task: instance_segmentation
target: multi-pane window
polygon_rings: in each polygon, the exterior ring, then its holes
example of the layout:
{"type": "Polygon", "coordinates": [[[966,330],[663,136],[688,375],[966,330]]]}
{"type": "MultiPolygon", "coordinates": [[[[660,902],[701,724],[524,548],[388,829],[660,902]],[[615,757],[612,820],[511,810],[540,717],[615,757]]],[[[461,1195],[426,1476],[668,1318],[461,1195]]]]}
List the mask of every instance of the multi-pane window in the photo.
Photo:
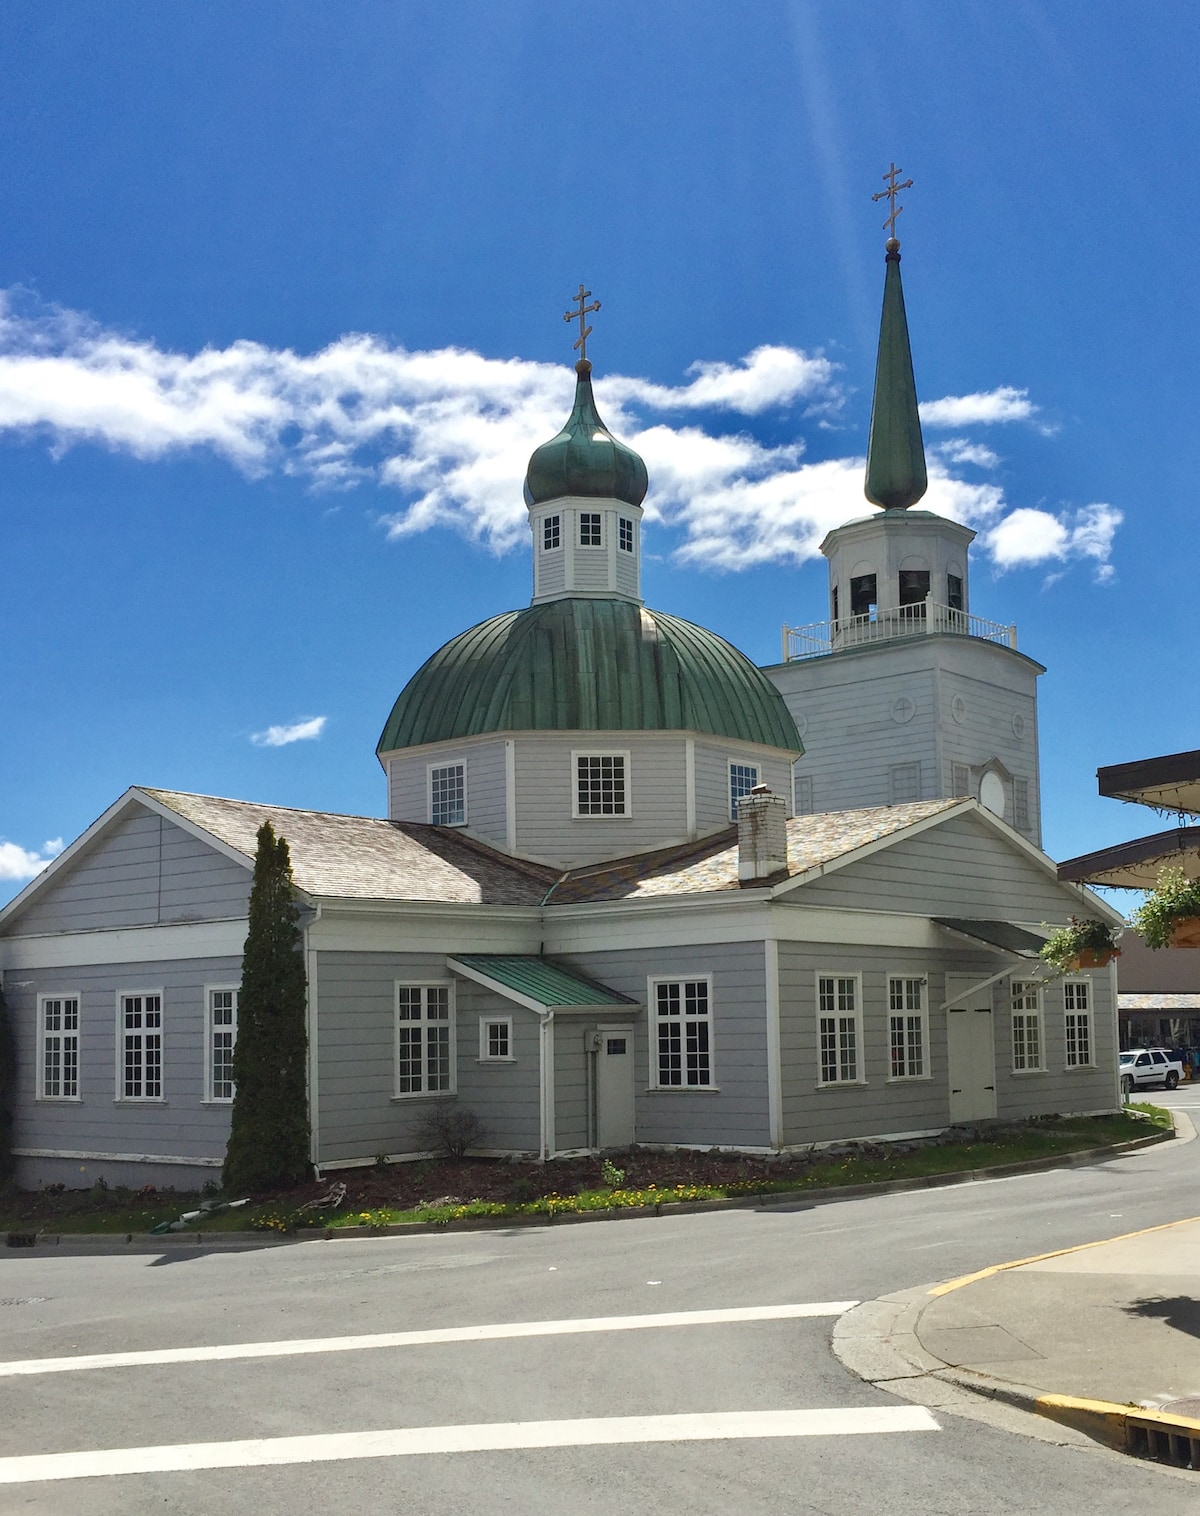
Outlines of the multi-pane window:
{"type": "Polygon", "coordinates": [[[738,802],[750,793],[759,781],[759,771],[757,766],[730,761],[729,767],[730,803],[730,816],[735,822],[738,818],[738,802]]]}
{"type": "Polygon", "coordinates": [[[860,1078],[859,1065],[859,997],[857,976],[823,976],[818,976],[818,1027],[820,1062],[820,1083],[825,1084],[858,1082],[860,1078]]]}
{"type": "Polygon", "coordinates": [[[208,990],[208,1086],[205,1097],[212,1101],[232,1101],[234,1093],[233,1072],[233,1054],[237,1031],[238,990],[230,988],[208,990]]]}
{"type": "Polygon", "coordinates": [[[920,762],[892,764],[889,769],[889,798],[891,804],[900,804],[919,800],[921,796],[920,762]]]}
{"type": "Polygon", "coordinates": [[[46,997],[41,1001],[42,1021],[40,1095],[47,1099],[77,1099],[79,1066],[79,1001],[77,997],[46,997]]]}
{"type": "Polygon", "coordinates": [[[559,548],[561,544],[561,518],[556,514],[543,519],[543,550],[548,551],[559,548]]]}
{"type": "Polygon", "coordinates": [[[1042,1066],[1041,1008],[1038,981],[1013,980],[1011,984],[1012,1035],[1013,1041],[1013,1069],[1018,1072],[1040,1070],[1042,1066]]]}
{"type": "Polygon", "coordinates": [[[430,821],[436,825],[461,825],[465,823],[465,771],[463,763],[430,767],[430,821]]]}
{"type": "Polygon", "coordinates": [[[925,980],[920,977],[895,976],[889,978],[889,1028],[890,1074],[893,1079],[925,1077],[926,1072],[925,1045],[925,980]]]}
{"type": "Polygon", "coordinates": [[[711,998],[709,980],[702,979],[693,981],[660,981],[653,984],[655,1083],[660,1088],[707,1088],[712,1086],[711,998]]]}
{"type": "Polygon", "coordinates": [[[634,549],[634,529],[633,522],[630,518],[619,517],[619,534],[618,545],[620,550],[632,553],[634,549]]]}
{"type": "Polygon", "coordinates": [[[576,815],[582,817],[618,817],[627,815],[627,789],[626,758],[625,754],[576,754],[575,758],[576,770],[576,815]]]}
{"type": "Polygon", "coordinates": [[[451,1092],[452,1087],[452,1027],[450,986],[404,985],[396,986],[396,1095],[451,1092]]]}
{"type": "Polygon", "coordinates": [[[480,1018],[480,1058],[485,1061],[512,1060],[512,1025],[511,1018],[480,1018]]]}
{"type": "Polygon", "coordinates": [[[601,529],[601,513],[581,512],[579,518],[579,545],[585,547],[591,546],[598,547],[602,546],[601,529]]]}
{"type": "Polygon", "coordinates": [[[952,779],[952,794],[956,797],[968,797],[972,795],[969,765],[954,762],[951,767],[952,779]]]}
{"type": "Polygon", "coordinates": [[[122,1036],[122,1052],[121,1087],[123,1098],[133,1100],[157,1100],[162,1098],[163,1055],[162,1038],[162,998],[160,994],[134,994],[120,996],[122,1036]]]}
{"type": "Polygon", "coordinates": [[[947,606],[951,611],[964,611],[964,585],[962,577],[954,574],[947,574],[947,606]]]}
{"type": "Polygon", "coordinates": [[[1066,1067],[1071,1068],[1091,1065],[1093,1061],[1092,1052],[1090,1018],[1090,986],[1087,980],[1066,980],[1063,986],[1065,1017],[1066,1067]]]}
{"type": "Polygon", "coordinates": [[[810,775],[793,774],[793,813],[797,816],[813,814],[814,809],[813,779],[810,775]]]}
{"type": "Polygon", "coordinates": [[[1020,831],[1028,831],[1030,827],[1029,782],[1027,778],[1014,777],[1013,782],[1013,823],[1015,828],[1020,831]]]}

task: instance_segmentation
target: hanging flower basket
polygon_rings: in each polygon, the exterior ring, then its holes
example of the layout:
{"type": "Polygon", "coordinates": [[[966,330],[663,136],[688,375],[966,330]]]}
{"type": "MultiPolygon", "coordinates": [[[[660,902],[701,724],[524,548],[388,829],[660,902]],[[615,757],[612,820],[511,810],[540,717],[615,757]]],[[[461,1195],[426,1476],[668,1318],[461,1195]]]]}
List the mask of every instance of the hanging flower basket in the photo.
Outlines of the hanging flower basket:
{"type": "Polygon", "coordinates": [[[1113,947],[1102,949],[1084,949],[1072,960],[1069,971],[1106,968],[1111,961],[1120,956],[1120,949],[1113,947]]]}
{"type": "Polygon", "coordinates": [[[1163,869],[1153,890],[1148,892],[1143,903],[1132,915],[1131,923],[1150,948],[1156,950],[1170,946],[1185,947],[1200,947],[1200,880],[1188,879],[1180,867],[1163,869]]]}
{"type": "Polygon", "coordinates": [[[1069,925],[1052,931],[1040,953],[1041,958],[1060,972],[1071,972],[1104,967],[1119,954],[1113,929],[1108,923],[1099,920],[1072,918],[1069,925]]]}
{"type": "Polygon", "coordinates": [[[1200,916],[1177,919],[1172,929],[1170,939],[1170,947],[1200,948],[1200,916]]]}

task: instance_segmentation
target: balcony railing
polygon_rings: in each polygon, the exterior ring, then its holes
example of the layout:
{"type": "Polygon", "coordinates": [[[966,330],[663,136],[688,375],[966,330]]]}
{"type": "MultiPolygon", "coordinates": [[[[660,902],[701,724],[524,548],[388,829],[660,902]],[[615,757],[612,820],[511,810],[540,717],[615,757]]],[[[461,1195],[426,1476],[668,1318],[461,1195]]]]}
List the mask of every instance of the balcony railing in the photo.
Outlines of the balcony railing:
{"type": "Polygon", "coordinates": [[[846,648],[893,639],[942,633],[948,633],[972,637],[1017,649],[1017,630],[1015,625],[1002,625],[935,602],[929,597],[924,601],[867,615],[814,623],[801,627],[784,626],[782,630],[783,661],[797,661],[825,655],[846,648]]]}

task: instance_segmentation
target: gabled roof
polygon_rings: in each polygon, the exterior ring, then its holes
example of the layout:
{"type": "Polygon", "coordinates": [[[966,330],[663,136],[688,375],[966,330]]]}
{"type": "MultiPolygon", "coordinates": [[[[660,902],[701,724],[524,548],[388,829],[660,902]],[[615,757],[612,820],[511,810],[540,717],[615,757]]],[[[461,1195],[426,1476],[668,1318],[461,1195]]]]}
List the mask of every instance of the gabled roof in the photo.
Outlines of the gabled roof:
{"type": "Polygon", "coordinates": [[[450,965],[518,1003],[536,1010],[567,1009],[628,1009],[637,1006],[637,1002],[559,962],[541,956],[500,954],[453,954],[447,960],[450,965]]]}

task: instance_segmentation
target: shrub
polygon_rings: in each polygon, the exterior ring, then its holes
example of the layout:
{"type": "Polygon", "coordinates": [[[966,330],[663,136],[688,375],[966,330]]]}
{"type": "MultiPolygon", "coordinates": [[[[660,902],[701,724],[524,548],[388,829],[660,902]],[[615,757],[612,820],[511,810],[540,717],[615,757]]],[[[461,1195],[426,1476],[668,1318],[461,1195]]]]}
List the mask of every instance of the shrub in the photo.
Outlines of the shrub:
{"type": "Polygon", "coordinates": [[[1130,922],[1151,949],[1156,950],[1170,946],[1173,930],[1182,919],[1200,917],[1200,881],[1188,879],[1180,866],[1162,870],[1153,891],[1148,892],[1142,905],[1133,912],[1130,922]]]}
{"type": "Polygon", "coordinates": [[[427,1107],[416,1127],[414,1135],[417,1145],[454,1162],[462,1161],[470,1148],[480,1145],[487,1135],[486,1127],[477,1114],[453,1101],[440,1101],[427,1107]]]}
{"type": "Polygon", "coordinates": [[[1072,917],[1069,925],[1053,931],[1040,952],[1040,958],[1065,973],[1073,968],[1082,953],[1106,954],[1118,951],[1113,927],[1101,920],[1072,917]]]}

